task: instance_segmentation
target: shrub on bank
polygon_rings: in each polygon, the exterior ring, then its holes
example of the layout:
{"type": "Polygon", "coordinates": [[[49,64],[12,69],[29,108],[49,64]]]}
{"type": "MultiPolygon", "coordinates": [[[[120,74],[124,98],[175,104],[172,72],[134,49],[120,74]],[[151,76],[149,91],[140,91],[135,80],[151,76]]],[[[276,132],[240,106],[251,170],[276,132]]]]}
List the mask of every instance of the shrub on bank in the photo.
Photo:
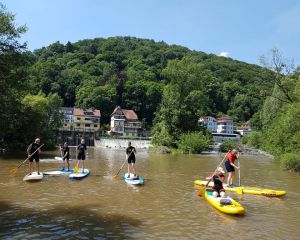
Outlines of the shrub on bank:
{"type": "Polygon", "coordinates": [[[223,142],[220,146],[220,151],[223,152],[228,152],[228,151],[233,149],[236,148],[237,148],[237,143],[231,140],[227,140],[223,142]]]}
{"type": "Polygon", "coordinates": [[[300,155],[295,153],[288,153],[284,154],[281,154],[279,158],[281,166],[285,169],[287,170],[294,171],[300,171],[300,155]]]}
{"type": "Polygon", "coordinates": [[[178,149],[185,153],[195,154],[200,153],[208,148],[211,143],[211,138],[202,134],[202,133],[197,132],[194,132],[190,133],[182,134],[179,141],[178,145],[178,149]]]}
{"type": "Polygon", "coordinates": [[[250,146],[258,149],[259,147],[260,149],[263,143],[263,134],[260,132],[253,132],[248,135],[244,137],[243,138],[243,144],[246,144],[250,146]]]}

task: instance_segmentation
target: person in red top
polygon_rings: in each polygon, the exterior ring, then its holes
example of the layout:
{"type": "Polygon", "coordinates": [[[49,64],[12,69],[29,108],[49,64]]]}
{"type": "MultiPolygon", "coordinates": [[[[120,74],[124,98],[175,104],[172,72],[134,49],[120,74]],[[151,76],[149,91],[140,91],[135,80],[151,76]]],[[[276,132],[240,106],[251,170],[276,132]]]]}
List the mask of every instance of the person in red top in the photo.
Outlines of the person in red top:
{"type": "Polygon", "coordinates": [[[228,173],[227,184],[228,187],[230,187],[234,186],[233,183],[234,178],[235,174],[235,168],[238,169],[240,168],[234,164],[235,160],[239,157],[239,152],[238,154],[237,150],[234,149],[228,153],[227,156],[227,160],[225,162],[225,167],[228,173]]]}

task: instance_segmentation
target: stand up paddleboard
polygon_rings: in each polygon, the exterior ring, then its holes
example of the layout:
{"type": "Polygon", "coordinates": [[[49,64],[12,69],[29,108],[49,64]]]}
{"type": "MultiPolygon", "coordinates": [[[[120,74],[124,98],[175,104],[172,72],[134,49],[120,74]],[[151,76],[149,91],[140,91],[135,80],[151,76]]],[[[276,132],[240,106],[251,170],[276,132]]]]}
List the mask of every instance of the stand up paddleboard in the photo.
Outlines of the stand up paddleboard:
{"type": "Polygon", "coordinates": [[[244,214],[245,210],[242,205],[228,196],[224,197],[216,197],[212,196],[212,191],[211,189],[207,189],[205,193],[205,199],[214,207],[220,211],[227,214],[236,215],[240,215],[244,214]]]}
{"type": "MultiPolygon", "coordinates": [[[[53,158],[58,161],[63,161],[63,159],[64,158],[60,157],[57,156],[53,158]]],[[[72,159],[69,159],[69,161],[72,161],[72,159]]]]}
{"type": "Polygon", "coordinates": [[[144,182],[142,177],[140,176],[138,176],[134,177],[134,174],[130,173],[130,176],[128,176],[128,173],[125,173],[124,178],[125,182],[129,184],[136,185],[142,185],[144,182]]]}
{"type": "Polygon", "coordinates": [[[43,173],[39,172],[41,173],[39,174],[36,172],[32,172],[31,174],[27,174],[23,179],[23,181],[41,181],[43,178],[43,173]]]}
{"type": "MultiPolygon", "coordinates": [[[[286,194],[286,191],[278,190],[265,189],[261,188],[253,187],[242,187],[244,186],[238,187],[228,187],[227,184],[223,184],[223,186],[226,191],[230,191],[240,193],[248,194],[261,195],[271,197],[278,197],[282,196],[286,194]]],[[[202,186],[206,186],[207,182],[208,181],[196,180],[194,182],[195,185],[202,186]]],[[[213,182],[210,182],[208,186],[212,187],[213,186],[213,182]]]]}
{"type": "Polygon", "coordinates": [[[90,172],[87,168],[84,168],[84,170],[82,173],[82,168],[79,168],[78,171],[78,173],[74,173],[74,172],[69,175],[69,179],[82,179],[88,176],[90,172]]]}
{"type": "Polygon", "coordinates": [[[70,171],[66,170],[58,170],[43,172],[44,175],[56,176],[63,175],[68,175],[74,172],[74,170],[72,169],[68,170],[70,171]]]}

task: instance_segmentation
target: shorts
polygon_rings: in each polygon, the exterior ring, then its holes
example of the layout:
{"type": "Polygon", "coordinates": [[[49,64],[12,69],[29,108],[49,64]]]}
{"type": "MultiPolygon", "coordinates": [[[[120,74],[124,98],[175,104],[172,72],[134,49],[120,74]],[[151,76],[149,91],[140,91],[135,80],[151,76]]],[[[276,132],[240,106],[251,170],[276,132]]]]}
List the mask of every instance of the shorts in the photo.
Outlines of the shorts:
{"type": "Polygon", "coordinates": [[[78,160],[85,160],[85,154],[79,153],[77,157],[78,160]]]}
{"type": "Polygon", "coordinates": [[[39,162],[39,156],[38,155],[34,155],[30,157],[29,160],[30,162],[34,162],[32,161],[35,160],[35,162],[39,162]]]}
{"type": "Polygon", "coordinates": [[[235,168],[231,165],[229,161],[227,160],[225,163],[225,167],[228,173],[229,172],[234,172],[235,170],[235,168]]]}
{"type": "Polygon", "coordinates": [[[133,163],[135,164],[135,160],[137,160],[133,157],[134,158],[130,157],[132,158],[128,158],[128,164],[133,163]]]}
{"type": "Polygon", "coordinates": [[[222,192],[226,192],[225,191],[223,187],[221,188],[217,187],[213,187],[213,191],[217,191],[218,193],[222,192]]]}
{"type": "Polygon", "coordinates": [[[70,156],[66,155],[68,156],[63,157],[63,160],[69,160],[70,158],[70,156]]]}

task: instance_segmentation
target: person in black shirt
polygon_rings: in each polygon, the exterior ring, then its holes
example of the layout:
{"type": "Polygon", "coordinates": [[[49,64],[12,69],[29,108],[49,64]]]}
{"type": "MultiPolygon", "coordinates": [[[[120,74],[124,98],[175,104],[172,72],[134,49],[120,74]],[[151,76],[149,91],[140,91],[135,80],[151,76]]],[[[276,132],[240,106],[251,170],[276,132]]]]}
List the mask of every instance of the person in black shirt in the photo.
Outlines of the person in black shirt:
{"type": "Polygon", "coordinates": [[[128,163],[128,179],[130,176],[130,167],[131,165],[135,178],[136,176],[136,172],[135,163],[136,159],[135,157],[136,151],[135,147],[131,146],[131,142],[128,142],[128,148],[126,150],[127,159],[128,163]]]}
{"type": "Polygon", "coordinates": [[[216,197],[220,195],[222,197],[226,196],[225,195],[225,191],[223,187],[223,181],[225,177],[224,174],[225,172],[222,167],[219,167],[216,171],[214,175],[212,176],[214,184],[213,191],[213,196],[216,197]]]}
{"type": "Polygon", "coordinates": [[[30,147],[27,148],[27,152],[29,159],[29,174],[33,173],[32,172],[33,164],[33,160],[35,160],[35,163],[37,167],[38,174],[40,174],[39,171],[39,156],[40,148],[37,152],[36,150],[40,147],[40,139],[38,138],[36,138],[34,142],[28,146],[30,147]]]}
{"type": "Polygon", "coordinates": [[[88,155],[87,151],[86,153],[87,148],[85,144],[85,140],[83,139],[81,139],[81,145],[80,143],[77,147],[77,157],[78,163],[77,161],[77,166],[78,168],[80,161],[82,164],[82,172],[84,172],[84,160],[86,159],[86,155],[88,155]]]}
{"type": "Polygon", "coordinates": [[[65,170],[65,163],[67,163],[67,168],[69,172],[70,168],[69,170],[70,167],[69,162],[70,157],[70,153],[69,149],[68,144],[66,141],[63,146],[62,148],[61,146],[61,151],[63,163],[63,169],[61,170],[65,170]]]}

